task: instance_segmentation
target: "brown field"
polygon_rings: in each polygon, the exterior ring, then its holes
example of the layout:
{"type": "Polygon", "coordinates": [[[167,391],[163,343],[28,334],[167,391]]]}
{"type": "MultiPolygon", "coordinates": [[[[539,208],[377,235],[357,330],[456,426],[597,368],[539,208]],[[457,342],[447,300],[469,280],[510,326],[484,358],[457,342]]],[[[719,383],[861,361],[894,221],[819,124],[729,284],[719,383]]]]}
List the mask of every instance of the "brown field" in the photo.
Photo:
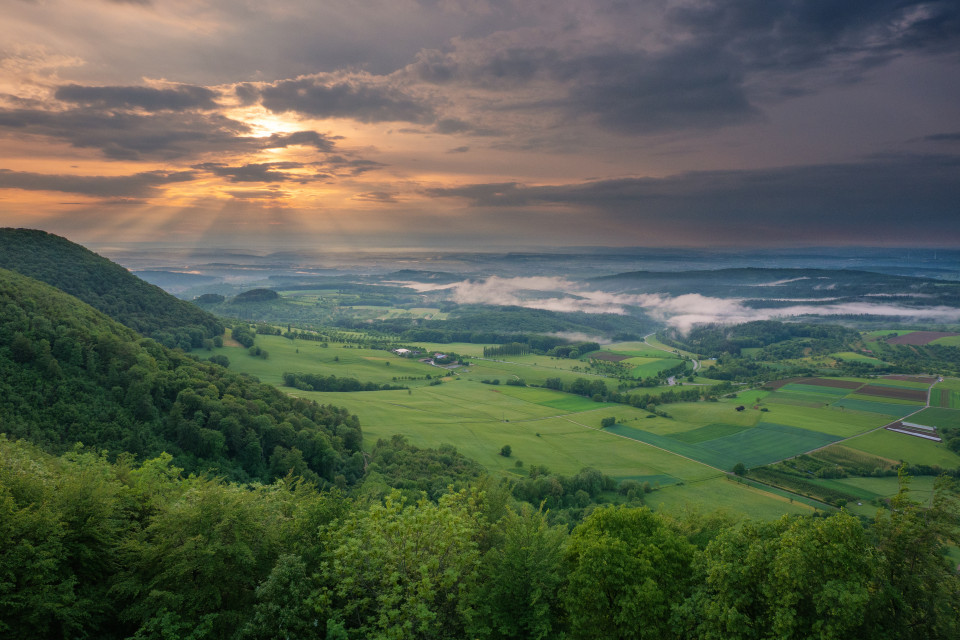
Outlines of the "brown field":
{"type": "Polygon", "coordinates": [[[912,333],[886,339],[889,344],[912,345],[926,345],[939,338],[956,336],[960,334],[949,332],[917,331],[912,333]]]}
{"type": "Polygon", "coordinates": [[[937,381],[937,377],[923,376],[893,375],[886,375],[881,377],[886,379],[906,381],[921,382],[929,384],[937,381]]]}
{"type": "Polygon", "coordinates": [[[859,394],[871,395],[896,399],[912,400],[924,402],[927,397],[927,390],[886,387],[871,385],[867,385],[858,390],[859,394]]]}
{"type": "Polygon", "coordinates": [[[613,362],[618,362],[629,359],[633,356],[622,355],[605,352],[601,352],[590,356],[591,359],[603,360],[613,362]]]}

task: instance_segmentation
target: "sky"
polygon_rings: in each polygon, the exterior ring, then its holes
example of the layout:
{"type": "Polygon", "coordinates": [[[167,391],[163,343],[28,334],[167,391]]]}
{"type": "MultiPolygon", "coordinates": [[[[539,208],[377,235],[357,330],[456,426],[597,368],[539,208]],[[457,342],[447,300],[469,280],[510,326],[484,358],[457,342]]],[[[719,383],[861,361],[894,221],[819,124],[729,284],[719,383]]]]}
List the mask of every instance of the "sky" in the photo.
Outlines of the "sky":
{"type": "Polygon", "coordinates": [[[83,243],[152,242],[204,246],[300,246],[486,249],[564,246],[960,246],[960,2],[893,0],[20,0],[0,0],[0,226],[41,228],[83,243]]]}

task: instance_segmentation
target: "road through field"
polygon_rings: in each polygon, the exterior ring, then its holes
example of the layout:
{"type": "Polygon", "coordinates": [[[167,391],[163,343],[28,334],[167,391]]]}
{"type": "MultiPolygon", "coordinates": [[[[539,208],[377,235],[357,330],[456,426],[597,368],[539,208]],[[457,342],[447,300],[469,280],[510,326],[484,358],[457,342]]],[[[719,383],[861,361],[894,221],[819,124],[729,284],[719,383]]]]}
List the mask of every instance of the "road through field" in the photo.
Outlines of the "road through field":
{"type": "MultiPolygon", "coordinates": [[[[653,344],[647,341],[648,337],[655,335],[655,331],[643,337],[643,342],[652,348],[674,354],[674,350],[672,350],[659,346],[653,344]]],[[[691,356],[690,359],[693,364],[693,372],[696,372],[700,367],[699,361],[695,359],[691,356]]]]}

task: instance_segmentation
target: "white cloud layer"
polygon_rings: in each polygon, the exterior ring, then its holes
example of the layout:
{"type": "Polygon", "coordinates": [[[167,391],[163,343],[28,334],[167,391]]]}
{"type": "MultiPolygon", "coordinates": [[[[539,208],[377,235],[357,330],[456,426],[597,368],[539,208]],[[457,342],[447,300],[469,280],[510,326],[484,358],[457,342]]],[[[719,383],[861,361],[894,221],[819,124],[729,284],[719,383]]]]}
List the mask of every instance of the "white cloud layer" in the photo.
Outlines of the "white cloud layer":
{"type": "Polygon", "coordinates": [[[708,323],[735,324],[758,320],[785,319],[806,315],[830,316],[857,315],[892,316],[914,321],[960,322],[960,309],[944,306],[913,308],[890,303],[852,302],[829,304],[798,304],[780,308],[756,309],[743,305],[744,299],[710,297],[695,293],[673,296],[662,294],[623,294],[585,290],[576,283],[560,277],[529,277],[503,278],[494,276],[483,280],[469,280],[446,285],[403,283],[420,291],[448,291],[450,299],[461,304],[509,305],[563,312],[576,312],[626,314],[633,308],[638,308],[653,318],[686,332],[695,325],[708,323]]]}

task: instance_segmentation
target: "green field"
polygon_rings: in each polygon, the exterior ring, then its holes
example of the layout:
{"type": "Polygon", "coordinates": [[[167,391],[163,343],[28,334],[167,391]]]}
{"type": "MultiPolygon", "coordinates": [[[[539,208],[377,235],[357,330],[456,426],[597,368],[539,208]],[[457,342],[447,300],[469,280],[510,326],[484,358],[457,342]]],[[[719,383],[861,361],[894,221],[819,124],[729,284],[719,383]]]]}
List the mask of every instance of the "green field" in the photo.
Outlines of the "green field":
{"type": "Polygon", "coordinates": [[[885,402],[874,400],[869,400],[849,399],[845,398],[835,402],[832,406],[837,407],[841,407],[846,410],[876,413],[893,417],[901,418],[917,411],[920,405],[910,405],[885,402]]]}
{"type": "Polygon", "coordinates": [[[960,346],[960,336],[949,336],[947,337],[939,338],[933,341],[931,344],[946,346],[960,346]]]}
{"type": "MultiPolygon", "coordinates": [[[[470,356],[472,364],[453,373],[384,351],[357,348],[332,342],[326,349],[316,342],[293,341],[277,336],[257,336],[257,345],[270,353],[266,360],[248,355],[244,348],[229,347],[213,350],[230,358],[232,370],[250,373],[279,386],[283,372],[307,372],[352,377],[365,381],[409,385],[409,390],[343,393],[321,393],[282,388],[288,393],[347,408],[361,419],[366,445],[401,432],[415,445],[433,447],[450,443],[494,473],[516,475],[532,464],[545,465],[555,473],[572,474],[590,466],[616,478],[640,478],[661,485],[651,496],[650,505],[668,508],[686,503],[708,507],[726,507],[741,514],[765,517],[810,509],[807,505],[743,484],[728,482],[722,474],[738,462],[754,467],[794,456],[892,422],[891,415],[838,409],[825,403],[859,402],[843,397],[849,390],[793,383],[778,391],[748,390],[716,402],[675,403],[661,406],[667,417],[625,405],[604,403],[544,388],[505,385],[506,381],[517,377],[539,386],[549,377],[570,381],[580,377],[603,380],[612,391],[618,381],[572,370],[586,362],[529,355],[495,361],[481,359],[483,344],[421,344],[427,351],[454,352],[470,356]],[[818,402],[817,406],[798,406],[780,403],[789,400],[818,402]],[[613,428],[601,429],[601,420],[613,416],[618,422],[613,428]],[[508,443],[514,453],[509,459],[498,454],[508,443]],[[482,384],[482,379],[500,379],[500,385],[482,384]],[[443,375],[443,384],[430,385],[443,375]]],[[[677,358],[651,358],[647,348],[642,366],[658,370],[682,362],[677,358]]],[[[904,404],[864,401],[871,409],[903,410],[904,404]]],[[[669,386],[637,390],[654,395],[669,390],[669,386]]]]}
{"type": "Polygon", "coordinates": [[[882,429],[862,435],[844,442],[845,446],[875,455],[895,460],[901,460],[913,464],[938,465],[945,468],[953,468],[960,467],[960,456],[949,450],[944,444],[882,429]]]}
{"type": "Polygon", "coordinates": [[[798,393],[803,393],[815,395],[829,396],[833,398],[842,397],[850,393],[851,389],[847,389],[817,385],[813,385],[798,383],[788,383],[774,393],[779,393],[780,391],[798,393]]]}
{"type": "Polygon", "coordinates": [[[877,358],[863,354],[854,352],[839,352],[830,354],[830,357],[846,361],[870,364],[874,366],[885,366],[887,363],[877,358]]]}
{"type": "Polygon", "coordinates": [[[673,513],[692,512],[711,513],[718,510],[759,520],[771,520],[786,514],[809,514],[814,510],[809,506],[780,494],[786,492],[760,490],[747,485],[734,482],[723,476],[712,478],[692,484],[676,485],[665,487],[648,495],[646,501],[653,509],[673,513]]]}
{"type": "Polygon", "coordinates": [[[708,464],[722,470],[730,470],[737,462],[742,462],[749,467],[760,466],[827,445],[842,438],[791,426],[762,422],[751,428],[733,429],[734,425],[708,425],[694,432],[694,438],[699,438],[702,432],[716,434],[720,436],[707,440],[686,441],[679,439],[684,436],[665,436],[654,434],[636,427],[618,424],[608,430],[613,433],[644,442],[708,464]]]}
{"type": "Polygon", "coordinates": [[[931,426],[960,428],[960,410],[955,409],[931,407],[924,410],[910,418],[910,422],[931,426]]]}
{"type": "Polygon", "coordinates": [[[622,342],[609,344],[603,346],[602,351],[607,352],[635,357],[643,357],[662,358],[668,355],[663,350],[657,349],[641,341],[633,341],[631,342],[622,342]]]}
{"type": "Polygon", "coordinates": [[[663,358],[659,359],[643,358],[632,358],[623,362],[635,365],[630,372],[631,376],[638,379],[650,377],[654,377],[661,371],[675,367],[684,362],[683,360],[676,358],[663,358]]]}
{"type": "Polygon", "coordinates": [[[869,384],[875,386],[899,388],[921,389],[925,390],[930,387],[930,383],[910,380],[899,380],[887,378],[881,378],[874,380],[869,380],[869,384]]]}
{"type": "Polygon", "coordinates": [[[773,407],[763,414],[764,420],[781,424],[794,426],[813,431],[818,431],[829,435],[841,437],[849,437],[888,424],[891,420],[888,416],[839,410],[830,407],[822,408],[811,408],[795,406],[780,405],[773,407]]]}

